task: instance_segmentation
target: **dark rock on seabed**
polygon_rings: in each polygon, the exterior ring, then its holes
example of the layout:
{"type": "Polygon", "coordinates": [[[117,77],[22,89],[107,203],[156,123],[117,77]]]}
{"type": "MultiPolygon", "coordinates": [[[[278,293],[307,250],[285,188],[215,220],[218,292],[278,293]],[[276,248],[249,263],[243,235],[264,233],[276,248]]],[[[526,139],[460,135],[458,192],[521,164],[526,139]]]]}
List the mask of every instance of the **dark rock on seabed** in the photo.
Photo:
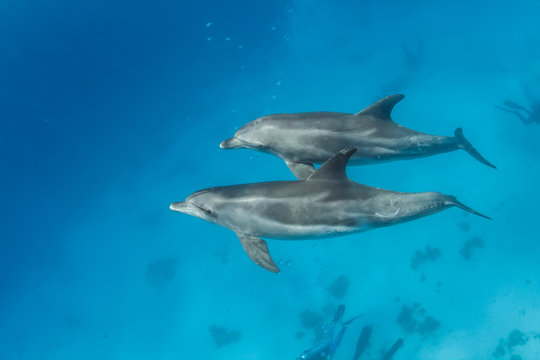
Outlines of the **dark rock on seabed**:
{"type": "Polygon", "coordinates": [[[210,326],[209,331],[215,343],[218,348],[223,346],[237,342],[241,339],[242,336],[240,332],[235,330],[231,330],[224,327],[220,326],[214,324],[210,326]]]}
{"type": "Polygon", "coordinates": [[[436,261],[438,257],[439,257],[441,253],[439,249],[427,246],[424,251],[416,250],[411,260],[410,266],[412,270],[417,270],[419,266],[429,261],[436,261]]]}

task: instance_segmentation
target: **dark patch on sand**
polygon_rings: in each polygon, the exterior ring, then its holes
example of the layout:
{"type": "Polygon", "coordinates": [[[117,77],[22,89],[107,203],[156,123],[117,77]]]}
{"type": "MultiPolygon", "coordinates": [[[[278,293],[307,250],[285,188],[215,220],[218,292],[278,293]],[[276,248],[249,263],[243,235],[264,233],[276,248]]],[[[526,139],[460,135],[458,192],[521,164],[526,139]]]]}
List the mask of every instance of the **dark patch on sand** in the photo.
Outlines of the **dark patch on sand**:
{"type": "Polygon", "coordinates": [[[435,262],[441,253],[439,249],[427,246],[424,251],[416,250],[412,258],[411,257],[410,269],[417,270],[419,266],[429,261],[435,262]]]}
{"type": "Polygon", "coordinates": [[[508,354],[512,354],[510,360],[516,360],[521,359],[521,356],[513,353],[516,347],[525,345],[528,342],[529,338],[522,332],[520,330],[514,329],[509,334],[506,339],[500,338],[498,345],[494,351],[492,356],[496,358],[502,358],[508,354]]]}
{"type": "Polygon", "coordinates": [[[470,223],[468,221],[464,220],[463,220],[458,224],[461,230],[465,232],[470,230],[470,223]]]}
{"type": "Polygon", "coordinates": [[[341,274],[327,289],[330,295],[337,299],[341,299],[345,297],[346,296],[349,285],[349,279],[341,274]]]}
{"type": "Polygon", "coordinates": [[[473,251],[474,253],[476,249],[480,249],[484,248],[484,244],[483,240],[479,237],[478,236],[474,236],[465,242],[462,249],[460,251],[461,256],[466,260],[471,260],[469,259],[472,257],[473,251]]]}
{"type": "Polygon", "coordinates": [[[396,320],[401,327],[405,332],[410,334],[417,333],[423,335],[428,335],[436,331],[440,326],[440,322],[431,316],[426,316],[426,310],[422,307],[420,303],[414,303],[413,306],[403,305],[399,314],[396,320]]]}
{"type": "Polygon", "coordinates": [[[320,327],[324,324],[325,318],[324,316],[310,309],[306,309],[300,313],[300,318],[302,326],[307,329],[314,329],[318,327],[320,327]]]}
{"type": "Polygon", "coordinates": [[[178,260],[174,258],[167,259],[157,260],[147,265],[146,273],[146,277],[149,284],[156,286],[162,286],[173,279],[176,273],[178,260]]]}
{"type": "Polygon", "coordinates": [[[215,343],[217,348],[227,345],[238,342],[242,336],[240,332],[235,330],[231,330],[221,326],[215,325],[210,326],[209,331],[215,343]]]}

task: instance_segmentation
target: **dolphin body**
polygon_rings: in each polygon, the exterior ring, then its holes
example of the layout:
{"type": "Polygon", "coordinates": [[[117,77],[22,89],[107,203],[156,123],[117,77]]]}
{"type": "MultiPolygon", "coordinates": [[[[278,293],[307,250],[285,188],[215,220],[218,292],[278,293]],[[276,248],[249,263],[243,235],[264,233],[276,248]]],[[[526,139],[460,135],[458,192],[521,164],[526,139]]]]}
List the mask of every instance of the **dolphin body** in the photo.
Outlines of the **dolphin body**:
{"type": "Polygon", "coordinates": [[[267,182],[209,188],[195,192],[184,201],[175,202],[170,205],[171,210],[191,215],[227,228],[235,232],[246,252],[255,263],[272,272],[280,272],[269,253],[267,243],[259,237],[293,240],[324,238],[349,234],[408,221],[439,212],[452,206],[456,206],[479,216],[487,217],[471,209],[460,202],[454,197],[435,192],[413,193],[403,193],[381,189],[364,185],[351,181],[346,174],[346,164],[356,149],[346,149],[341,151],[327,161],[312,175],[305,180],[291,181],[267,182]]]}
{"type": "Polygon", "coordinates": [[[356,114],[332,112],[312,112],[268,115],[257,119],[245,125],[236,132],[233,138],[223,141],[219,146],[224,149],[247,148],[273,154],[284,160],[289,168],[298,179],[304,179],[315,172],[314,163],[322,163],[342,149],[349,147],[358,148],[351,161],[351,165],[361,165],[380,162],[419,158],[462,149],[481,162],[493,168],[496,168],[480,154],[464,136],[461,128],[456,129],[453,136],[439,136],[422,133],[402,126],[392,121],[391,112],[394,106],[403,99],[405,95],[397,94],[382,99],[356,114]]]}

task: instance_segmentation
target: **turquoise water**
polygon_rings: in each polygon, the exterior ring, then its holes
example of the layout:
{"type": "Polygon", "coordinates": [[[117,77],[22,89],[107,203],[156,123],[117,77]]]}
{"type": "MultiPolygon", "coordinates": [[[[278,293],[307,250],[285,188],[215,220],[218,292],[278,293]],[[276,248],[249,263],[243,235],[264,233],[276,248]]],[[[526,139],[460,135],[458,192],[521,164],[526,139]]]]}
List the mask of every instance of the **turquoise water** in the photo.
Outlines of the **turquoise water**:
{"type": "Polygon", "coordinates": [[[540,359],[540,250],[538,220],[540,168],[538,164],[540,129],[494,107],[510,100],[528,107],[540,96],[540,2],[320,1],[132,2],[7,1],[0,2],[0,118],[1,214],[0,245],[0,359],[294,359],[316,342],[321,323],[331,319],[338,304],[346,304],[345,320],[360,313],[365,315],[350,325],[334,359],[351,359],[363,325],[374,326],[370,345],[361,358],[378,359],[400,337],[405,342],[393,359],[540,359]],[[277,276],[257,267],[246,255],[233,232],[169,210],[169,204],[207,186],[295,179],[280,159],[250,150],[225,151],[218,146],[242,125],[264,114],[326,110],[356,113],[377,99],[397,92],[407,96],[392,112],[395,122],[426,133],[449,135],[460,126],[469,140],[498,170],[488,168],[461,151],[416,160],[348,168],[351,180],[399,192],[436,191],[451,194],[494,220],[477,218],[456,208],[408,223],[341,238],[309,241],[268,241],[271,253],[283,271],[277,276]],[[230,334],[216,340],[210,330],[222,328],[230,334]]]}

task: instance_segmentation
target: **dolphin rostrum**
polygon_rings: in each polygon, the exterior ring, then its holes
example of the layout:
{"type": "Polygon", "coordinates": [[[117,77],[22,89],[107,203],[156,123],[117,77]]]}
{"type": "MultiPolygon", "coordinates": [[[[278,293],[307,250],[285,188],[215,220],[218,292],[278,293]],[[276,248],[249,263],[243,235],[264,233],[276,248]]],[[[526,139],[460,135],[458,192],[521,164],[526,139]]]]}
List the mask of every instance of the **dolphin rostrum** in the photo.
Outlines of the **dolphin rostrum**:
{"type": "Polygon", "coordinates": [[[399,94],[386,97],[356,114],[329,112],[312,112],[268,115],[257,119],[243,126],[235,133],[234,137],[222,142],[219,147],[226,149],[248,148],[273,154],[284,160],[290,169],[298,179],[305,179],[315,171],[313,163],[322,163],[343,148],[354,147],[357,151],[351,160],[351,165],[360,165],[388,161],[419,158],[462,149],[481,162],[493,168],[496,168],[480,154],[464,136],[461,128],[456,129],[453,136],[439,136],[422,133],[402,126],[391,120],[391,112],[394,106],[405,97],[399,94]]]}
{"type": "Polygon", "coordinates": [[[403,193],[376,188],[351,181],[346,174],[346,164],[357,149],[346,149],[339,152],[327,161],[312,175],[305,180],[268,182],[208,188],[191,194],[185,201],[175,202],[170,205],[171,210],[185,213],[222,226],[235,232],[248,255],[255,263],[272,272],[279,272],[268,251],[267,243],[259,237],[292,240],[324,238],[348,234],[400,223],[436,213],[450,207],[455,206],[477,215],[488,218],[459,202],[455,197],[435,192],[413,193],[403,193]]]}

